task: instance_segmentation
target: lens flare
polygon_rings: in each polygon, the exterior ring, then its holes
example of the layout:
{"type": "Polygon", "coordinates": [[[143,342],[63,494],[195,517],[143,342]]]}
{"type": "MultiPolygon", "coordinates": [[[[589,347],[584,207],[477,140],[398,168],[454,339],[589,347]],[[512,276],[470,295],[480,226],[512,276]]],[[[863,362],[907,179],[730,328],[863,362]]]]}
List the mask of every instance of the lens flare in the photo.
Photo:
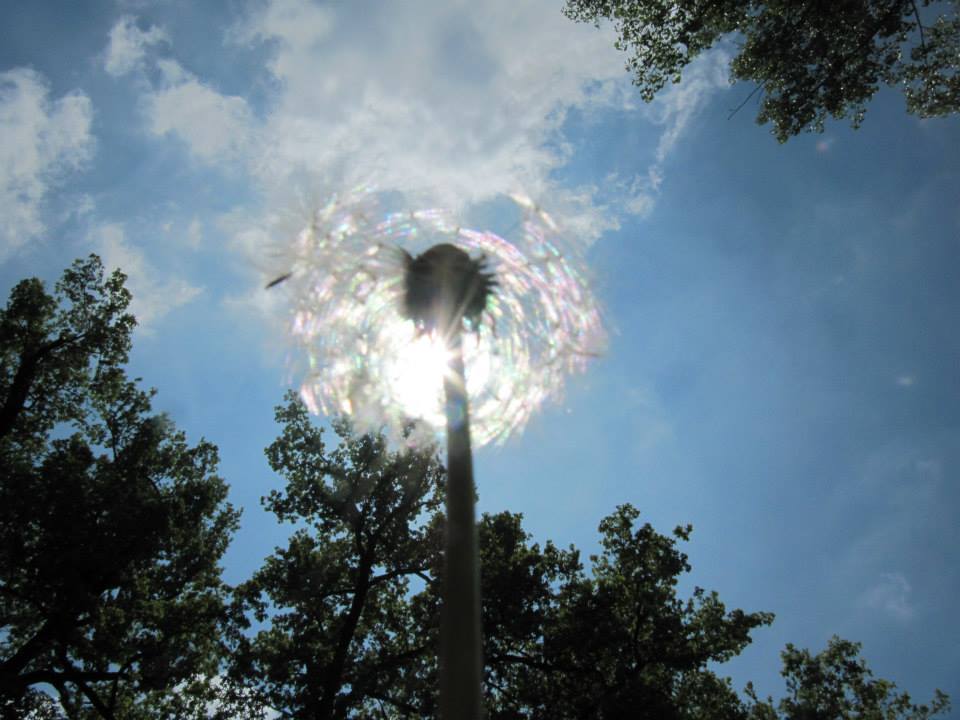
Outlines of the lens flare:
{"type": "Polygon", "coordinates": [[[493,232],[462,227],[451,213],[437,208],[383,214],[379,195],[371,188],[362,188],[331,198],[298,233],[286,253],[290,277],[283,285],[291,295],[290,333],[302,348],[306,366],[295,371],[302,376],[301,396],[313,413],[350,414],[361,429],[385,427],[394,432],[413,421],[422,421],[439,434],[444,428],[443,381],[449,355],[443,341],[401,316],[406,252],[415,255],[438,243],[451,243],[475,257],[484,256],[497,284],[480,319],[464,332],[463,347],[474,444],[501,443],[522,427],[545,400],[560,398],[566,374],[583,370],[589,358],[603,351],[606,339],[597,302],[589,288],[581,257],[564,244],[556,222],[524,195],[510,195],[520,219],[512,242],[493,232]]]}

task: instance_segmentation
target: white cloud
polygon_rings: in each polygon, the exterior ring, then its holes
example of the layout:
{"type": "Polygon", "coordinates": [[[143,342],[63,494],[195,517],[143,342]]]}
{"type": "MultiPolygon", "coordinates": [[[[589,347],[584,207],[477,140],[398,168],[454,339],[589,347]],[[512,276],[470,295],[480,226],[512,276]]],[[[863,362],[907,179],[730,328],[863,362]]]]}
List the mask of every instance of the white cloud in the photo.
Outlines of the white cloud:
{"type": "Polygon", "coordinates": [[[659,195],[665,172],[665,164],[670,154],[695,117],[714,93],[730,86],[726,75],[730,57],[723,49],[716,49],[699,56],[685,71],[682,83],[668,86],[643,112],[646,117],[663,128],[656,146],[654,161],[648,168],[646,175],[635,176],[629,185],[623,207],[626,212],[643,217],[649,216],[659,195]]]}
{"type": "Polygon", "coordinates": [[[246,101],[240,97],[223,95],[203,83],[173,60],[162,60],[157,63],[165,80],[165,87],[148,93],[144,101],[149,130],[156,135],[172,134],[184,141],[195,156],[207,162],[231,162],[244,153],[248,153],[253,135],[252,117],[246,101]]]}
{"type": "Polygon", "coordinates": [[[43,233],[46,229],[42,216],[42,204],[52,188],[69,172],[78,169],[92,154],[94,142],[91,132],[92,106],[88,97],[78,92],[70,93],[54,101],[49,98],[49,88],[43,76],[28,68],[17,68],[0,74],[0,213],[4,219],[0,231],[0,259],[21,247],[43,233]]]}
{"type": "Polygon", "coordinates": [[[263,277],[274,270],[274,261],[264,250],[272,245],[271,237],[262,224],[273,224],[270,220],[260,224],[252,222],[249,214],[239,209],[233,212],[222,215],[218,220],[218,230],[230,240],[231,249],[252,261],[246,267],[252,288],[241,288],[236,295],[228,295],[224,297],[224,305],[232,310],[242,314],[250,314],[260,318],[274,320],[284,314],[288,302],[282,293],[265,291],[262,281],[263,277]]]}
{"type": "Polygon", "coordinates": [[[107,73],[116,77],[120,77],[142,67],[145,56],[149,47],[168,41],[168,36],[162,28],[152,26],[145,31],[138,28],[135,17],[129,16],[123,16],[114,25],[109,34],[109,42],[104,63],[104,68],[107,73]]]}
{"type": "Polygon", "coordinates": [[[333,12],[328,8],[299,0],[277,0],[267,4],[260,12],[255,22],[243,28],[239,28],[234,34],[238,39],[279,40],[288,51],[275,57],[271,62],[272,72],[279,77],[285,77],[297,72],[296,64],[288,65],[284,60],[309,52],[316,43],[328,36],[333,26],[333,12]]]}
{"type": "Polygon", "coordinates": [[[896,380],[896,384],[901,387],[911,387],[915,384],[916,380],[914,376],[905,374],[897,377],[896,380]]]}
{"type": "Polygon", "coordinates": [[[253,15],[233,35],[242,42],[270,41],[273,51],[267,67],[280,88],[263,122],[262,154],[253,164],[265,187],[286,188],[296,178],[306,192],[372,180],[383,190],[404,192],[413,202],[426,201],[457,209],[514,190],[524,190],[573,222],[575,231],[591,239],[615,223],[595,202],[596,188],[559,188],[550,174],[568,160],[570,152],[560,132],[569,109],[622,106],[625,95],[614,88],[629,82],[611,35],[566,19],[555,4],[530,2],[440,3],[429,1],[379,7],[377,13],[360,13],[350,4],[320,7],[300,0],[275,0],[253,15]]]}
{"type": "MultiPolygon", "coordinates": [[[[411,204],[441,204],[457,210],[508,192],[522,191],[541,201],[585,244],[618,225],[618,213],[649,214],[657,197],[664,161],[708,95],[725,85],[725,54],[712,52],[687,69],[683,84],[668,89],[642,115],[661,129],[655,163],[641,176],[628,181],[573,188],[561,186],[552,176],[575,152],[561,132],[568,112],[575,107],[590,115],[606,108],[634,109],[635,96],[611,31],[569,21],[554,3],[501,0],[481,3],[417,0],[402,5],[387,4],[370,13],[352,3],[320,5],[304,0],[267,0],[227,34],[235,42],[268,46],[267,70],[276,90],[260,120],[242,97],[223,95],[171,59],[157,62],[162,80],[143,98],[149,132],[183,139],[195,157],[210,164],[234,167],[241,160],[267,194],[266,203],[274,207],[293,204],[293,192],[321,196],[333,189],[371,182],[384,191],[401,191],[411,204]]],[[[147,47],[166,38],[158,28],[140,31],[129,17],[115,25],[118,67],[140,62],[147,47]]]]}
{"type": "Polygon", "coordinates": [[[902,573],[883,573],[880,580],[863,594],[862,598],[863,602],[867,607],[884,612],[899,620],[908,620],[913,617],[914,611],[910,601],[912,587],[902,573]]]}
{"type": "MultiPolygon", "coordinates": [[[[172,60],[157,62],[162,80],[144,99],[151,132],[181,137],[198,160],[233,171],[243,166],[262,191],[262,205],[239,208],[222,218],[221,228],[250,265],[252,285],[224,303],[247,315],[279,317],[282,294],[263,292],[263,282],[281,269],[272,253],[285,238],[292,237],[329,193],[364,184],[404,196],[406,205],[444,206],[457,211],[510,192],[522,191],[547,208],[574,241],[585,247],[618,226],[623,213],[650,214],[660,191],[668,156],[711,94],[727,86],[724,54],[709,53],[685,73],[685,87],[669,89],[655,104],[636,114],[637,123],[649,122],[656,145],[655,162],[637,178],[569,186],[555,175],[578,151],[563,129],[572,108],[589,120],[611,110],[634,112],[637,98],[611,33],[568,20],[551,0],[436,3],[431,0],[381,4],[373,13],[354,3],[317,4],[303,0],[266,0],[229,31],[227,40],[266,50],[265,76],[253,82],[272,91],[255,115],[242,98],[224,96],[172,60]]],[[[643,433],[662,434],[662,428],[644,428],[643,433]]]]}
{"type": "Polygon", "coordinates": [[[184,280],[176,278],[158,279],[159,271],[147,260],[143,250],[127,243],[124,226],[114,223],[106,223],[98,226],[91,233],[91,239],[96,251],[101,257],[107,270],[119,268],[127,275],[127,286],[132,294],[131,311],[138,320],[138,330],[149,334],[158,320],[175,308],[190,302],[202,292],[202,288],[194,287],[184,280]]]}
{"type": "Polygon", "coordinates": [[[729,57],[723,50],[717,49],[702,55],[685,70],[683,81],[679,84],[669,86],[665,91],[660,94],[648,108],[648,112],[656,122],[665,128],[658,142],[656,153],[656,162],[662,164],[685,130],[692,119],[713,93],[719,89],[729,87],[727,72],[729,57]]]}

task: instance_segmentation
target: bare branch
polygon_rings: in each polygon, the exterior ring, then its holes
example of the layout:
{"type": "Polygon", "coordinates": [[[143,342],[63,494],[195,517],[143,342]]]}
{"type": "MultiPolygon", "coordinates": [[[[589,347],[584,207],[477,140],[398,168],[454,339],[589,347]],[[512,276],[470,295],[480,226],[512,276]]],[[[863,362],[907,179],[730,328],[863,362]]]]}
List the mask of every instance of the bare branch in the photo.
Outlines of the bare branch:
{"type": "Polygon", "coordinates": [[[924,54],[924,62],[926,65],[927,49],[925,42],[924,29],[915,0],[911,0],[911,4],[913,8],[915,17],[916,17],[918,30],[919,30],[921,46],[924,54]]]}
{"type": "Polygon", "coordinates": [[[756,86],[736,108],[732,109],[728,116],[728,120],[732,119],[749,101],[755,94],[763,88],[763,84],[761,84],[756,86]]]}

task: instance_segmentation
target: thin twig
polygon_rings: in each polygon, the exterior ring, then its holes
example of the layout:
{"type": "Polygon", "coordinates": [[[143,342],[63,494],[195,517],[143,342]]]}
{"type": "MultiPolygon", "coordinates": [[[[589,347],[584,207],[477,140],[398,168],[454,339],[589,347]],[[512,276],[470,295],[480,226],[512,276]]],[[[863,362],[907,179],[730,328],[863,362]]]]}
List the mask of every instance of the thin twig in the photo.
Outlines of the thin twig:
{"type": "Polygon", "coordinates": [[[924,54],[924,63],[926,63],[927,54],[927,50],[925,42],[924,30],[917,5],[916,4],[915,0],[911,0],[911,4],[914,10],[914,14],[917,20],[917,25],[919,30],[921,46],[924,54]]]}
{"type": "Polygon", "coordinates": [[[732,119],[749,101],[757,92],[763,88],[763,84],[760,84],[755,87],[747,97],[735,108],[731,111],[729,117],[728,115],[728,120],[732,119]]]}

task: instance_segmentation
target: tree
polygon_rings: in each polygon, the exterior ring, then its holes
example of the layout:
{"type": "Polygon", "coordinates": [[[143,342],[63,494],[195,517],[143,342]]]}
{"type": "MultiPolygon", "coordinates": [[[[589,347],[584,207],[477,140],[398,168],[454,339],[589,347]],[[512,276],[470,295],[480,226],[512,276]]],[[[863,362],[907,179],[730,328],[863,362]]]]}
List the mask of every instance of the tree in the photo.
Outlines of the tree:
{"type": "MultiPolygon", "coordinates": [[[[814,657],[789,645],[783,656],[790,695],[778,705],[758,699],[749,685],[746,701],[710,666],[733,658],[749,643],[752,630],[772,622],[772,614],[727,610],[716,594],[697,588],[685,601],[677,596],[678,579],[691,568],[677,544],[689,539],[691,527],[677,527],[670,536],[638,523],[639,512],[624,504],[599,524],[602,551],[585,567],[576,548],[533,543],[517,513],[483,514],[478,524],[481,571],[485,706],[490,720],[630,717],[663,720],[840,720],[856,717],[890,720],[927,720],[948,707],[941,692],[929,707],[914,706],[887,681],[873,681],[854,644],[836,640],[825,653],[814,657]]],[[[356,436],[346,420],[332,422],[340,444],[331,450],[299,401],[290,394],[275,416],[282,425],[280,437],[266,449],[271,467],[286,479],[286,487],[263,499],[279,520],[297,526],[286,547],[277,549],[250,581],[237,588],[235,612],[260,626],[252,634],[240,621],[232,638],[231,681],[285,718],[436,718],[437,660],[444,521],[440,508],[445,476],[433,448],[392,451],[380,434],[356,436]]]]}
{"type": "Polygon", "coordinates": [[[151,413],[151,392],[141,391],[125,372],[135,319],[126,312],[130,297],[119,270],[105,279],[99,259],[93,255],[66,270],[51,296],[38,279],[23,280],[12,289],[7,307],[0,312],[0,463],[0,709],[5,717],[118,717],[163,716],[163,709],[199,704],[219,666],[222,628],[228,616],[219,564],[239,515],[226,503],[227,485],[216,475],[217,449],[205,440],[191,446],[168,417],[151,413]],[[43,687],[53,687],[61,707],[57,707],[43,687]]]}
{"type": "Polygon", "coordinates": [[[948,697],[938,689],[930,705],[912,703],[909,694],[896,692],[896,683],[881,679],[872,680],[872,673],[859,655],[860,645],[834,636],[830,641],[827,648],[817,655],[812,655],[806,650],[799,650],[789,643],[781,655],[784,667],[782,673],[786,679],[788,695],[774,706],[773,700],[759,701],[753,688],[748,685],[747,692],[753,702],[750,716],[751,720],[853,720],[858,717],[880,720],[927,720],[951,709],[948,697]]]}
{"type": "Polygon", "coordinates": [[[627,64],[644,99],[650,102],[668,81],[679,82],[684,68],[701,53],[727,37],[740,48],[730,64],[731,80],[750,81],[761,95],[758,124],[773,123],[773,133],[781,143],[803,131],[822,131],[826,118],[851,118],[855,128],[861,123],[868,103],[881,84],[904,89],[908,111],[921,117],[944,116],[960,111],[960,16],[957,3],[926,0],[840,0],[833,2],[802,0],[567,0],[564,13],[573,20],[598,24],[602,20],[613,21],[618,37],[616,48],[632,53],[627,64]],[[926,16],[938,12],[932,23],[926,16]]]}
{"type": "MultiPolygon", "coordinates": [[[[250,581],[238,588],[237,609],[263,626],[253,635],[237,634],[230,677],[252,690],[284,717],[432,717],[438,712],[435,693],[444,521],[439,511],[445,476],[433,450],[392,452],[381,435],[355,436],[345,420],[332,423],[341,443],[331,451],[324,445],[322,430],[311,423],[303,406],[292,396],[276,411],[283,432],[266,451],[272,468],[286,478],[286,488],[265,497],[265,504],[281,521],[299,524],[286,547],[276,551],[250,581]]],[[[698,589],[686,603],[676,597],[677,577],[690,568],[676,543],[689,537],[690,528],[678,528],[672,537],[661,536],[648,524],[636,529],[637,510],[624,505],[600,524],[604,550],[585,573],[577,550],[531,543],[517,514],[484,515],[479,522],[486,701],[489,718],[649,717],[658,719],[703,717],[702,708],[721,708],[710,717],[743,717],[737,695],[706,666],[733,657],[749,642],[749,631],[772,620],[768,613],[727,612],[715,594],[698,589]]]]}
{"type": "Polygon", "coordinates": [[[276,420],[284,425],[280,437],[266,450],[269,464],[288,481],[285,490],[272,492],[263,503],[280,521],[300,524],[285,548],[277,550],[251,579],[237,589],[237,609],[267,626],[252,636],[236,634],[231,677],[256,691],[269,706],[285,717],[337,718],[364,717],[381,706],[416,717],[405,697],[406,672],[412,658],[434,652],[431,633],[415,627],[407,599],[411,579],[432,583],[428,572],[439,551],[437,528],[429,522],[439,511],[444,472],[434,454],[427,452],[390,452],[382,435],[354,435],[347,420],[334,421],[333,427],[342,442],[328,452],[320,429],[312,424],[303,405],[291,394],[284,406],[277,407],[276,420]]]}
{"type": "Polygon", "coordinates": [[[738,696],[726,682],[707,669],[708,662],[721,663],[737,655],[750,641],[750,631],[773,621],[771,613],[728,612],[716,594],[697,588],[686,602],[677,597],[678,578],[690,569],[686,556],[677,549],[677,542],[688,540],[692,527],[676,527],[671,537],[657,533],[648,523],[637,528],[638,510],[624,504],[600,523],[602,553],[591,557],[591,570],[585,573],[575,547],[563,552],[548,542],[542,554],[520,527],[520,515],[485,516],[481,523],[481,541],[484,551],[484,610],[487,668],[487,694],[491,717],[568,718],[742,718],[738,696]],[[525,566],[540,572],[517,571],[525,566]],[[505,556],[503,546],[514,548],[505,556]]]}

